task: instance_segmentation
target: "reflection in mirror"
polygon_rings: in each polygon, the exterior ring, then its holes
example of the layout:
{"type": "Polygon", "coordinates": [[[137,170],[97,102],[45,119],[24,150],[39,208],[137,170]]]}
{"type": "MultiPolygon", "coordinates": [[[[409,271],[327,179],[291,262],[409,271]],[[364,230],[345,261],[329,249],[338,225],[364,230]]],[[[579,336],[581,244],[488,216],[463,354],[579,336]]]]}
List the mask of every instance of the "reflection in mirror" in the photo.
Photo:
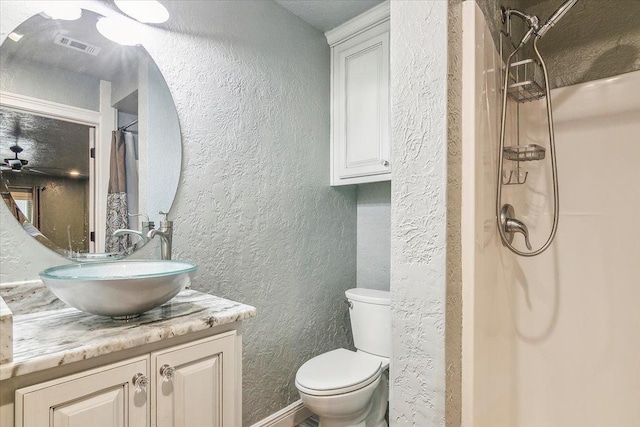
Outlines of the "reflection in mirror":
{"type": "Polygon", "coordinates": [[[0,188],[5,204],[27,232],[51,249],[78,260],[127,255],[140,248],[144,242],[136,233],[112,236],[117,229],[130,229],[139,233],[148,231],[149,223],[161,221],[158,212],[170,210],[178,184],[181,160],[180,130],[175,107],[166,83],[153,61],[141,46],[121,46],[103,37],[96,29],[99,14],[84,9],[80,18],[72,21],[56,20],[43,13],[30,18],[13,31],[21,37],[9,37],[0,48],[0,188]]]}
{"type": "Polygon", "coordinates": [[[20,161],[15,163],[13,168],[6,167],[1,176],[15,202],[31,224],[50,240],[56,246],[74,252],[84,253],[89,251],[89,192],[90,127],[31,114],[0,109],[0,140],[12,144],[3,143],[0,149],[1,159],[10,158],[12,154],[20,161]]]}

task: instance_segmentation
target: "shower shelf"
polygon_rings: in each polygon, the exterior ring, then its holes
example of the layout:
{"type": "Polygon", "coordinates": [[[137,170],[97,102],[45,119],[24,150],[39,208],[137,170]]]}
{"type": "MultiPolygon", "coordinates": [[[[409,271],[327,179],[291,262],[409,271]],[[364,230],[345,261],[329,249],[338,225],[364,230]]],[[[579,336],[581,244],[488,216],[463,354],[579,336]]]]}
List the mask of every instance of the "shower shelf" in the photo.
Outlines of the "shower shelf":
{"type": "Polygon", "coordinates": [[[528,144],[528,145],[504,147],[503,153],[503,157],[507,160],[515,161],[519,162],[526,161],[535,161],[544,159],[545,157],[546,149],[536,144],[528,144]]]}
{"type": "Polygon", "coordinates": [[[518,102],[528,102],[540,99],[545,96],[545,92],[543,88],[543,75],[541,67],[539,63],[533,59],[525,59],[511,64],[509,73],[510,77],[510,83],[508,86],[507,95],[511,98],[518,102]]]}

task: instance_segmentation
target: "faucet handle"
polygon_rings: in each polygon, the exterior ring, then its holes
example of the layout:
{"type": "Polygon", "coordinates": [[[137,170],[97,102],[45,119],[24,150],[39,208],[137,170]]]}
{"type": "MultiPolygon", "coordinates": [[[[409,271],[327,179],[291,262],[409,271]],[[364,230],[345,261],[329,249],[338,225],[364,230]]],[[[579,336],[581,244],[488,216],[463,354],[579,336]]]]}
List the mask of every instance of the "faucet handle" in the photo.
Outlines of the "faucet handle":
{"type": "Polygon", "coordinates": [[[528,229],[526,225],[517,219],[509,218],[506,222],[505,227],[505,231],[512,232],[518,232],[523,234],[525,240],[525,244],[528,250],[532,250],[532,247],[530,243],[528,229]]]}
{"type": "Polygon", "coordinates": [[[510,244],[513,240],[513,238],[515,231],[523,234],[525,240],[525,244],[528,249],[532,250],[529,238],[529,232],[527,226],[519,220],[515,218],[515,213],[512,205],[506,203],[502,208],[500,214],[500,221],[507,239],[510,244]]]}
{"type": "Polygon", "coordinates": [[[168,212],[159,211],[160,216],[161,215],[164,215],[164,220],[161,220],[160,223],[160,227],[163,228],[171,228],[173,223],[173,221],[168,220],[168,212]]]}

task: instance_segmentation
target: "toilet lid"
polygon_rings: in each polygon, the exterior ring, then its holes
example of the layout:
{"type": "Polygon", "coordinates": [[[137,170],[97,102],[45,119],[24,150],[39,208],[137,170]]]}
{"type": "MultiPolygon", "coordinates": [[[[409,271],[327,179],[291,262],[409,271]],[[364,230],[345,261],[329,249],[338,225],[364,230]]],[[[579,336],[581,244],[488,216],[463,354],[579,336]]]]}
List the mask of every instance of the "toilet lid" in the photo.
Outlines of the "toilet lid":
{"type": "Polygon", "coordinates": [[[379,377],[381,370],[381,364],[380,359],[364,354],[342,349],[336,349],[313,358],[302,365],[296,375],[296,384],[301,391],[311,394],[320,395],[340,394],[359,389],[373,382],[379,377]]]}

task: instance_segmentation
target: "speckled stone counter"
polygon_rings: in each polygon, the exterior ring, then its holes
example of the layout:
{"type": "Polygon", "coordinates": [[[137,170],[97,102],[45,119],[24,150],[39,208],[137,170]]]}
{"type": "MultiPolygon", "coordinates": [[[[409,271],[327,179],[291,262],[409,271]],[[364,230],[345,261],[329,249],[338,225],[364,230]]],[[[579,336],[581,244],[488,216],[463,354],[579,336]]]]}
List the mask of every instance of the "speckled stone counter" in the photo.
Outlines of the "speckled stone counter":
{"type": "Polygon", "coordinates": [[[0,380],[6,379],[154,342],[191,333],[242,320],[257,315],[254,307],[192,290],[186,290],[164,305],[127,322],[88,314],[67,306],[54,298],[49,298],[46,288],[26,287],[18,291],[3,289],[3,297],[13,312],[13,362],[0,364],[0,380]]]}
{"type": "Polygon", "coordinates": [[[13,349],[12,344],[13,314],[3,299],[0,296],[0,363],[3,363],[11,361],[13,357],[12,353],[13,349]]]}

